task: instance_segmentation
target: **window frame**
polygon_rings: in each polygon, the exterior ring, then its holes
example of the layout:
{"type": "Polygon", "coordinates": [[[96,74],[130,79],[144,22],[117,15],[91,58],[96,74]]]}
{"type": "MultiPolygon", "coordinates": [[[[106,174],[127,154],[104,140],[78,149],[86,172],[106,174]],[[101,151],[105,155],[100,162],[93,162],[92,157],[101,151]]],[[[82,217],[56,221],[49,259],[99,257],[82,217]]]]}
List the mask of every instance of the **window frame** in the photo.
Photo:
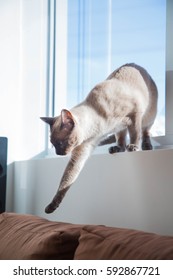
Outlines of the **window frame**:
{"type": "MultiPolygon", "coordinates": [[[[54,116],[55,112],[54,108],[56,99],[56,95],[55,90],[62,92],[63,87],[61,84],[61,76],[65,74],[67,65],[66,56],[62,56],[62,52],[58,57],[56,51],[56,42],[58,34],[56,29],[57,19],[57,12],[61,10],[61,16],[63,14],[62,10],[67,8],[67,0],[64,0],[64,6],[60,9],[58,1],[54,0],[48,0],[48,9],[49,17],[48,28],[49,32],[48,39],[49,40],[48,47],[48,55],[49,59],[48,64],[49,65],[48,70],[49,71],[48,78],[48,85],[47,89],[48,93],[47,108],[47,116],[54,116]],[[63,63],[66,65],[58,77],[55,78],[56,63],[61,56],[61,63],[63,58],[64,59],[63,63]]],[[[171,36],[173,29],[173,2],[170,0],[166,0],[166,61],[165,84],[166,85],[165,94],[165,135],[161,136],[156,136],[152,137],[154,149],[167,148],[173,148],[173,109],[173,99],[172,95],[173,83],[173,56],[172,52],[173,46],[173,40],[171,36]]],[[[49,142],[47,145],[47,151],[49,155],[53,154],[51,146],[49,142]]],[[[63,20],[63,24],[67,24],[62,16],[59,20],[63,20]]],[[[64,104],[64,98],[61,103],[64,104]]],[[[63,43],[66,44],[67,42],[63,43]]]]}

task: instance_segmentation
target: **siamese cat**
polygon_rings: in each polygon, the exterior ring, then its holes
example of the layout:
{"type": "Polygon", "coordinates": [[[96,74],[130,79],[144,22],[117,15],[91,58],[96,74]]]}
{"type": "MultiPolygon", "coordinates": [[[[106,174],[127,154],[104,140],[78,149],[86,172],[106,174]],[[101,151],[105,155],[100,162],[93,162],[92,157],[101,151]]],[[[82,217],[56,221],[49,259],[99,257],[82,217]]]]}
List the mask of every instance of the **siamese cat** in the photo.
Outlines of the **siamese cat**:
{"type": "Polygon", "coordinates": [[[57,155],[66,155],[71,153],[71,157],[62,177],[59,187],[51,203],[45,209],[45,213],[52,213],[60,204],[69,188],[77,178],[86,161],[93,151],[96,146],[106,144],[116,140],[117,144],[109,149],[109,153],[114,153],[128,151],[138,151],[141,143],[142,150],[151,150],[152,146],[150,138],[150,129],[154,122],[157,111],[157,103],[158,93],[156,85],[152,78],[144,68],[131,62],[122,66],[116,70],[105,80],[94,87],[83,102],[79,104],[70,110],[63,109],[59,117],[45,117],[41,119],[50,125],[50,140],[55,148],[57,155]],[[126,144],[126,138],[127,132],[129,135],[129,145],[126,144]]]}

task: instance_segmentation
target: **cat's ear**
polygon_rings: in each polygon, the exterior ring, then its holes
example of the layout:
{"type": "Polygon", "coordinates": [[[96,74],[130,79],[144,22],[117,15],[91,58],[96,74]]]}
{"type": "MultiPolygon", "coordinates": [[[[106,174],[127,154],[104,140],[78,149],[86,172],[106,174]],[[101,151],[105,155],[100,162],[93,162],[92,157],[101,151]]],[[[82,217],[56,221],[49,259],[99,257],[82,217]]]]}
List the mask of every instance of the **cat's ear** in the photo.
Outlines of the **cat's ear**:
{"type": "Polygon", "coordinates": [[[65,109],[64,108],[61,112],[61,123],[62,127],[65,126],[69,126],[67,127],[73,128],[75,124],[73,117],[70,111],[69,111],[65,109]]]}
{"type": "Polygon", "coordinates": [[[52,126],[54,122],[54,118],[52,117],[40,117],[40,119],[51,126],[51,124],[52,126]]]}

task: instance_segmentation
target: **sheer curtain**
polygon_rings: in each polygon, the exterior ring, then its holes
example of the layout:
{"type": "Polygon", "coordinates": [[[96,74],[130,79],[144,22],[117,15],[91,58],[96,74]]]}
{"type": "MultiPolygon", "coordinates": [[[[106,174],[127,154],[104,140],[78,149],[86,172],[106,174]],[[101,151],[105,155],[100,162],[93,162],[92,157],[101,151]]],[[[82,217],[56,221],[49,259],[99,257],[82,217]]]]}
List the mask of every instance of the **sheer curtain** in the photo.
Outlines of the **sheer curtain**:
{"type": "Polygon", "coordinates": [[[36,0],[24,1],[16,0],[12,1],[9,0],[5,1],[0,1],[0,32],[1,36],[0,49],[0,75],[1,79],[0,86],[0,118],[1,122],[0,129],[0,135],[8,137],[8,163],[18,160],[25,160],[33,157],[45,151],[45,127],[40,120],[40,116],[46,115],[46,105],[47,64],[47,20],[48,16],[47,9],[47,2],[43,0],[34,1],[36,0]]]}

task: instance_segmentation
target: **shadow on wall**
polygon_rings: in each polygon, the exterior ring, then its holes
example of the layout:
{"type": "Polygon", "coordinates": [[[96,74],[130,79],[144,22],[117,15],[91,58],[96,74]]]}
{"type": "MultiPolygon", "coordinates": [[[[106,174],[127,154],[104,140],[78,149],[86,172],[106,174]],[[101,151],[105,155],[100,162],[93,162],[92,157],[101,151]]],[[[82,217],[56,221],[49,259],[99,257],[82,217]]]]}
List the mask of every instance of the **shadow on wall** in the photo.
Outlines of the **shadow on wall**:
{"type": "Polygon", "coordinates": [[[14,206],[14,178],[15,176],[14,171],[14,167],[15,163],[13,162],[14,163],[10,163],[7,167],[7,176],[6,193],[6,211],[11,212],[13,212],[14,206]]]}
{"type": "Polygon", "coordinates": [[[6,209],[4,209],[8,212],[11,212],[34,213],[35,197],[34,193],[35,194],[34,190],[36,189],[36,181],[35,177],[36,171],[35,167],[36,161],[40,159],[44,159],[47,154],[47,149],[45,149],[45,150],[41,152],[33,157],[27,160],[13,162],[7,165],[7,172],[6,195],[6,209]]]}

